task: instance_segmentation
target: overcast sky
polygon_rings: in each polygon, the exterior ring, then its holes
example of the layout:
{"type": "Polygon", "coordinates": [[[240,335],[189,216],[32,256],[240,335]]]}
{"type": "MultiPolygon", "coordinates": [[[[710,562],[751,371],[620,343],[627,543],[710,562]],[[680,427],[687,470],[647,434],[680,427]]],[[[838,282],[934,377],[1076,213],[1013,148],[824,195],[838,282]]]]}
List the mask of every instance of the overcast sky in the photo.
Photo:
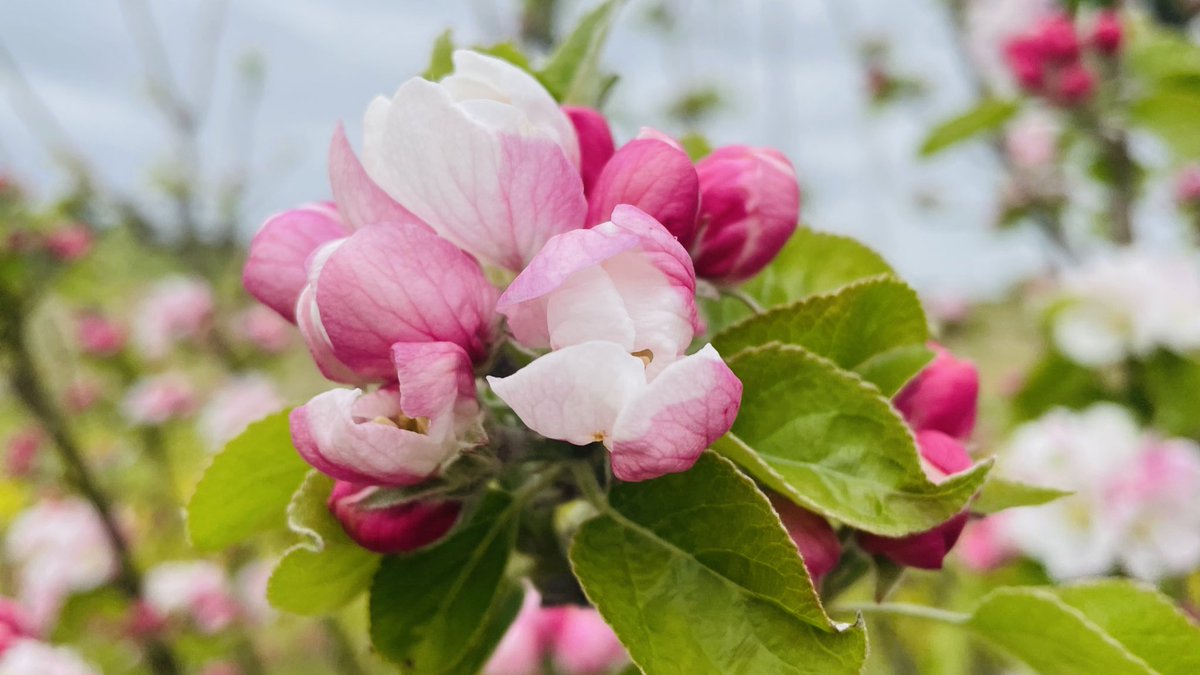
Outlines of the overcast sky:
{"type": "MultiPolygon", "coordinates": [[[[715,85],[727,102],[705,128],[715,144],[737,142],[779,146],[797,165],[805,189],[803,219],[817,228],[853,234],[881,250],[911,282],[932,295],[994,295],[1014,278],[1044,264],[1037,237],[1028,231],[997,234],[991,231],[996,175],[992,158],[984,147],[967,148],[931,162],[916,161],[914,149],[932,123],[968,105],[972,97],[939,0],[668,0],[677,24],[669,33],[654,27],[647,17],[651,1],[634,0],[625,8],[606,51],[606,63],[622,76],[607,110],[623,140],[645,124],[678,133],[664,113],[674,94],[688,87],[715,85]],[[880,112],[868,107],[856,42],[871,34],[890,37],[897,70],[918,75],[931,85],[926,97],[880,112]]],[[[514,3],[477,0],[232,0],[217,49],[216,82],[202,144],[205,174],[211,181],[226,175],[250,146],[252,177],[243,226],[248,234],[270,213],[329,195],[323,159],[334,123],[345,120],[352,140],[358,140],[362,110],[373,95],[393,92],[404,79],[423,70],[434,37],[450,26],[461,43],[500,41],[515,33],[514,3]],[[251,137],[238,86],[237,67],[252,52],[265,62],[265,88],[251,137]]],[[[77,146],[113,185],[148,196],[155,166],[168,156],[171,135],[148,101],[143,68],[116,0],[8,0],[0,11],[0,39],[77,146]]],[[[205,40],[205,1],[151,2],[175,75],[186,91],[196,90],[197,42],[205,40]]],[[[0,105],[0,165],[45,195],[63,180],[6,97],[0,105]]],[[[590,0],[564,0],[567,22],[590,4],[590,0]]]]}

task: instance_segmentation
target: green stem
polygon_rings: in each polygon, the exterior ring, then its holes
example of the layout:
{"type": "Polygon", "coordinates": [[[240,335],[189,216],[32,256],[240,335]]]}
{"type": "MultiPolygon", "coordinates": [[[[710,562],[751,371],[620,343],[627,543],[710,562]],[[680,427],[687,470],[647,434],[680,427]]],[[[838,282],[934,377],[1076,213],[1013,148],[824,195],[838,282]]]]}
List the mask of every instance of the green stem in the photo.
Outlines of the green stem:
{"type": "Polygon", "coordinates": [[[588,462],[571,462],[570,469],[577,485],[584,497],[598,509],[602,511],[607,510],[608,506],[607,497],[597,481],[593,467],[588,462]]]}
{"type": "Polygon", "coordinates": [[[904,603],[862,603],[838,605],[831,609],[835,612],[860,612],[866,614],[877,614],[918,618],[952,624],[962,624],[968,620],[968,615],[927,606],[904,603]]]}
{"type": "Polygon", "coordinates": [[[337,620],[331,617],[327,617],[321,622],[331,646],[330,657],[339,672],[345,675],[364,675],[366,671],[362,667],[358,661],[354,647],[340,624],[337,620]]]}
{"type": "Polygon", "coordinates": [[[741,288],[723,288],[720,292],[724,295],[735,299],[741,302],[755,314],[762,314],[766,311],[761,304],[741,288]]]}

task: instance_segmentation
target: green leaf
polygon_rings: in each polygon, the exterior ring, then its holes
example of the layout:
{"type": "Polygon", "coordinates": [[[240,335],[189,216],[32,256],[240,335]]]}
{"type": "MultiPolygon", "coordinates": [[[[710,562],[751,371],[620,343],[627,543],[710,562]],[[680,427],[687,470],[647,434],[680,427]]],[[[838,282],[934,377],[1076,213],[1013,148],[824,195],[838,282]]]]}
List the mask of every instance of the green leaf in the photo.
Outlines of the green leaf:
{"type": "Polygon", "coordinates": [[[364,549],[350,539],[326,506],[333,487],[333,479],[314,471],[307,476],[288,509],[289,525],[304,539],[285,553],[273,572],[268,583],[267,598],[275,608],[297,614],[308,615],[327,614],[350,602],[369,586],[371,579],[379,565],[379,556],[364,549]]]}
{"type": "Polygon", "coordinates": [[[1042,486],[1036,486],[992,476],[985,484],[970,508],[973,513],[989,515],[1006,509],[1041,505],[1072,494],[1071,492],[1042,486]]]}
{"type": "Polygon", "coordinates": [[[1183,37],[1183,34],[1168,30],[1157,30],[1147,23],[1140,23],[1132,33],[1126,61],[1130,70],[1141,78],[1158,81],[1200,76],[1200,48],[1183,37]]]}
{"type": "Polygon", "coordinates": [[[710,143],[706,137],[696,132],[687,132],[678,139],[680,143],[692,161],[696,162],[711,154],[713,149],[710,143]]]}
{"type": "Polygon", "coordinates": [[[528,59],[522,51],[515,45],[510,42],[504,42],[488,46],[475,47],[475,51],[493,56],[501,59],[529,73],[534,74],[528,59]]]}
{"type": "Polygon", "coordinates": [[[407,673],[471,673],[480,670],[520,608],[522,594],[520,586],[503,575],[515,542],[519,505],[504,493],[492,492],[484,499],[470,523],[448,538],[431,547],[408,555],[385,559],[372,585],[370,598],[371,638],[375,648],[407,673]]]}
{"type": "Polygon", "coordinates": [[[1096,402],[1109,398],[1101,378],[1097,373],[1073,362],[1060,354],[1052,351],[1033,367],[1020,390],[1014,398],[1012,407],[1015,420],[1019,422],[1038,418],[1055,407],[1065,407],[1076,410],[1085,408],[1096,402]]]}
{"type": "Polygon", "coordinates": [[[929,361],[933,354],[924,346],[929,338],[927,323],[919,298],[909,286],[893,278],[883,277],[857,282],[830,294],[818,295],[753,316],[725,330],[713,338],[713,345],[721,354],[732,355],[745,349],[773,342],[801,346],[832,361],[842,368],[879,378],[876,382],[886,394],[892,394],[929,361]]]}
{"type": "Polygon", "coordinates": [[[1017,113],[1020,107],[1017,102],[994,99],[985,99],[971,109],[936,125],[926,137],[920,149],[920,155],[926,157],[931,156],[947,148],[985,133],[998,130],[1017,113]]]}
{"type": "Polygon", "coordinates": [[[451,29],[446,29],[435,40],[430,59],[429,65],[422,75],[426,80],[437,81],[452,73],[454,69],[452,58],[453,52],[455,48],[451,29]]]}
{"type": "Polygon", "coordinates": [[[1200,118],[1195,114],[1200,108],[1200,86],[1192,82],[1163,83],[1131,106],[1131,118],[1133,122],[1157,134],[1177,157],[1188,160],[1200,158],[1200,118]]]}
{"type": "Polygon", "coordinates": [[[932,483],[922,470],[912,432],[875,387],[798,346],[770,345],[741,352],[728,359],[729,366],[744,384],[742,407],[731,431],[713,447],[745,468],[758,480],[802,506],[862,530],[892,537],[928,530],[960,512],[983,483],[991,464],[989,460],[939,483],[932,483]]]}
{"type": "Polygon", "coordinates": [[[559,102],[595,106],[605,85],[605,78],[599,73],[599,60],[603,45],[623,0],[607,0],[599,5],[585,16],[571,33],[560,45],[540,72],[540,80],[559,102]]]}
{"type": "Polygon", "coordinates": [[[1142,386],[1153,410],[1153,422],[1155,427],[1169,434],[1200,439],[1200,415],[1196,414],[1196,393],[1200,391],[1200,362],[1165,351],[1159,351],[1141,365],[1142,386]]]}
{"type": "Polygon", "coordinates": [[[216,551],[238,543],[259,532],[283,528],[286,523],[286,511],[292,496],[310,468],[293,448],[288,425],[288,410],[272,415],[252,424],[215,456],[196,487],[187,509],[187,528],[192,545],[202,551],[216,551]]]}
{"type": "Polygon", "coordinates": [[[859,673],[865,660],[866,637],[861,625],[837,630],[824,613],[796,549],[764,495],[728,461],[706,452],[691,470],[644,482],[616,484],[610,495],[610,508],[580,527],[569,556],[586,595],[618,635],[636,664],[646,673],[859,673]]]}

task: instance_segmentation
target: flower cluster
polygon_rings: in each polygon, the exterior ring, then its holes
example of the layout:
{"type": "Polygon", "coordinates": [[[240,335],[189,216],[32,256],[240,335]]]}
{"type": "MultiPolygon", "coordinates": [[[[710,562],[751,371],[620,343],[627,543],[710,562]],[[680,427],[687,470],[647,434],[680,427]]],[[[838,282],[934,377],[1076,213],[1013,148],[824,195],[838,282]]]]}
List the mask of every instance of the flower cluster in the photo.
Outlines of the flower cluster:
{"type": "Polygon", "coordinates": [[[990,517],[993,549],[1006,547],[1040,561],[1056,580],[1105,574],[1118,567],[1130,575],[1152,581],[1186,573],[1200,564],[1200,542],[1194,534],[1200,530],[1200,446],[1189,440],[1163,438],[1140,429],[1128,409],[1105,402],[1078,413],[1059,409],[1018,429],[1002,457],[1002,467],[1011,477],[1074,492],[1069,496],[1042,506],[1016,509],[990,517]]]}
{"type": "Polygon", "coordinates": [[[239,621],[252,623],[261,620],[264,614],[266,579],[259,573],[266,569],[253,563],[242,568],[236,580],[230,581],[221,565],[208,561],[197,560],[160,563],[146,572],[145,581],[145,605],[137,619],[140,630],[159,630],[172,620],[185,621],[203,634],[214,634],[227,629],[239,621]]]}
{"type": "Polygon", "coordinates": [[[1123,40],[1121,23],[1115,12],[1105,11],[1097,15],[1087,38],[1082,39],[1071,17],[1059,14],[1044,17],[1026,32],[1010,39],[1004,46],[1006,62],[1013,76],[1022,89],[1060,106],[1069,107],[1080,105],[1090,99],[1096,87],[1096,77],[1092,68],[1084,61],[1085,51],[1089,50],[1102,58],[1113,58],[1119,53],[1123,40]]]}
{"type": "Polygon", "coordinates": [[[649,129],[617,150],[604,116],[587,108],[560,108],[535,78],[507,62],[469,51],[457,51],[452,74],[437,82],[413,77],[390,98],[379,97],[367,108],[361,163],[339,126],[328,153],[333,202],[307,205],[270,218],[254,238],[242,279],[249,293],[296,325],[320,371],[331,380],[356,386],[322,392],[290,415],[293,443],[310,465],[339,481],[329,505],[354,539],[371,550],[395,552],[428,544],[453,526],[460,506],[439,502],[369,510],[361,500],[379,487],[414,486],[439,476],[465,451],[488,443],[477,378],[485,374],[491,389],[534,433],[576,445],[604,444],[617,478],[634,482],[688,469],[711,442],[729,430],[740,404],[741,384],[710,345],[687,354],[702,325],[696,306],[697,276],[720,286],[746,280],[767,265],[797,226],[800,195],[792,165],[775,150],[727,146],[694,164],[675,140],[649,129]],[[515,353],[537,355],[514,373],[515,353]]]}
{"type": "Polygon", "coordinates": [[[1095,367],[1119,363],[1128,357],[1145,358],[1159,348],[1183,354],[1200,348],[1200,313],[1195,312],[1200,303],[1200,272],[1194,260],[1181,255],[1157,255],[1131,249],[1109,256],[1095,259],[1064,274],[1058,294],[1059,303],[1052,316],[1053,339],[1058,350],[1076,363],[1095,367]]]}

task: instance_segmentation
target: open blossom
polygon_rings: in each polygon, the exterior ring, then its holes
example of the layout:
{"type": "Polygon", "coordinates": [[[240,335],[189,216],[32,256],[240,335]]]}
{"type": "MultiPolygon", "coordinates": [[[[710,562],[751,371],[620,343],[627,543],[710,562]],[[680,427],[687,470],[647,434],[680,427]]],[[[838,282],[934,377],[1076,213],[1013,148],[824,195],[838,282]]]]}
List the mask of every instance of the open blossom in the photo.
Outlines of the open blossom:
{"type": "Polygon", "coordinates": [[[248,374],[236,378],[215,392],[200,413],[197,424],[199,431],[211,448],[219,448],[243,432],[249,424],[281,409],[284,402],[271,380],[260,374],[248,374]]]}
{"type": "Polygon", "coordinates": [[[239,337],[263,352],[270,354],[284,352],[293,339],[292,326],[275,312],[262,305],[254,305],[238,313],[234,319],[234,331],[239,337]]]}
{"type": "Polygon", "coordinates": [[[116,562],[99,518],[89,505],[81,500],[72,498],[41,501],[19,514],[8,529],[5,542],[6,559],[15,567],[19,599],[28,610],[34,626],[44,630],[52,625],[62,604],[71,593],[90,590],[109,580],[116,571],[116,562]]]}
{"type": "Polygon", "coordinates": [[[181,561],[161,563],[147,571],[145,582],[145,598],[150,608],[162,618],[179,617],[191,621],[202,632],[210,634],[218,632],[230,626],[238,618],[240,609],[223,569],[215,563],[207,561],[181,561]]]}
{"type": "Polygon", "coordinates": [[[149,377],[134,384],[126,394],[121,404],[122,413],[131,424],[150,426],[163,424],[172,420],[189,416],[196,410],[197,402],[195,390],[191,382],[183,373],[170,372],[149,377]]]}
{"type": "Polygon", "coordinates": [[[1107,492],[1108,504],[1124,535],[1117,556],[1120,566],[1135,577],[1152,580],[1187,574],[1200,563],[1200,507],[1200,446],[1191,441],[1178,439],[1165,441],[1149,438],[1143,441],[1142,451],[1129,468],[1115,476],[1107,492]]]}
{"type": "Polygon", "coordinates": [[[347,535],[364,548],[377,553],[391,554],[414,550],[426,546],[443,537],[457,521],[462,508],[461,501],[415,501],[379,509],[365,509],[359,502],[376,491],[375,487],[337,481],[328,501],[328,507],[341,524],[347,535]]]}
{"type": "Polygon", "coordinates": [[[1085,366],[1102,366],[1119,362],[1128,357],[1146,357],[1159,347],[1183,354],[1200,347],[1200,282],[1200,269],[1194,259],[1180,255],[1165,255],[1130,250],[1093,260],[1063,275],[1059,296],[1063,306],[1052,316],[1053,343],[1066,357],[1085,366]]]}
{"type": "Polygon", "coordinates": [[[194,340],[202,336],[210,326],[214,310],[212,290],[207,283],[199,279],[184,277],[169,277],[155,284],[136,308],[132,331],[132,338],[140,353],[150,359],[160,359],[166,356],[171,348],[179,341],[194,340]]]}
{"type": "Polygon", "coordinates": [[[100,671],[92,667],[74,651],[66,647],[58,647],[30,638],[16,640],[0,657],[0,672],[4,675],[99,675],[100,671]]]}
{"type": "Polygon", "coordinates": [[[548,660],[554,667],[554,671],[563,675],[602,675],[615,672],[629,663],[629,657],[611,629],[595,609],[575,606],[541,607],[539,594],[531,588],[526,591],[522,609],[483,670],[485,675],[542,675],[543,663],[548,660]]]}
{"type": "Polygon", "coordinates": [[[453,54],[454,72],[436,84],[418,77],[406,81],[391,99],[381,97],[372,102],[365,116],[363,161],[369,175],[388,194],[441,235],[488,265],[520,271],[553,235],[584,226],[586,206],[580,169],[580,148],[573,123],[535,78],[504,60],[460,49],[453,54]]]}
{"type": "Polygon", "coordinates": [[[320,394],[290,414],[292,441],[305,460],[322,472],[338,480],[372,485],[413,485],[431,477],[463,448],[477,444],[483,436],[471,365],[466,352],[456,344],[441,342],[397,343],[391,349],[398,384],[364,394],[361,390],[336,389],[320,394]]]}

